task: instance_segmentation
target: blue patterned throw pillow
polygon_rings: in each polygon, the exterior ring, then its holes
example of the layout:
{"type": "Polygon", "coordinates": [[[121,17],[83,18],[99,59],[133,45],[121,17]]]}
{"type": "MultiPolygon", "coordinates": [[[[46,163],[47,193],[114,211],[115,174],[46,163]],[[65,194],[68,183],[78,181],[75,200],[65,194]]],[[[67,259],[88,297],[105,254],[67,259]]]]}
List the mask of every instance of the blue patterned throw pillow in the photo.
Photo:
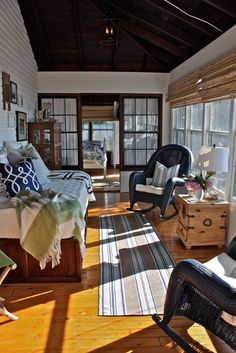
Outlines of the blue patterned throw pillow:
{"type": "Polygon", "coordinates": [[[31,158],[26,158],[25,160],[14,166],[9,165],[0,163],[1,180],[6,186],[7,191],[10,197],[14,197],[20,190],[27,189],[36,190],[41,190],[42,187],[37,178],[36,175],[31,158]]]}

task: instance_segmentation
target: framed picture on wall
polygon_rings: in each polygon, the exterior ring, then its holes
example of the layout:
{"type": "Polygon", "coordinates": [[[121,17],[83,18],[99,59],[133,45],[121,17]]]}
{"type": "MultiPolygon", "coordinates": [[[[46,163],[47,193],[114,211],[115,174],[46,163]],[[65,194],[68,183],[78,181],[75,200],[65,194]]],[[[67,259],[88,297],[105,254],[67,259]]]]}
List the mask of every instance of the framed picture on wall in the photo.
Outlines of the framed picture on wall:
{"type": "Polygon", "coordinates": [[[26,113],[17,111],[16,114],[16,137],[17,141],[22,141],[27,139],[27,115],[26,113]]]}
{"type": "Polygon", "coordinates": [[[11,81],[10,82],[10,89],[11,103],[17,104],[17,84],[15,82],[11,81]]]}

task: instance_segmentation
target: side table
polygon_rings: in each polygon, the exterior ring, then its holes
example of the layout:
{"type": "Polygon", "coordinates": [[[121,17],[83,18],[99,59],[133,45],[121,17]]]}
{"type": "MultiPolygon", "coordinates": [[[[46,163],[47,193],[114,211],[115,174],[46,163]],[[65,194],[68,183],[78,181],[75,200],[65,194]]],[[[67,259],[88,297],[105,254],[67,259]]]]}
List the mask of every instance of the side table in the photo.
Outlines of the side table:
{"type": "Polygon", "coordinates": [[[222,200],[205,200],[201,201],[197,200],[193,197],[189,197],[188,195],[176,195],[179,207],[177,234],[188,250],[193,246],[198,246],[215,245],[219,247],[224,246],[227,227],[227,221],[229,206],[229,202],[222,200]]]}

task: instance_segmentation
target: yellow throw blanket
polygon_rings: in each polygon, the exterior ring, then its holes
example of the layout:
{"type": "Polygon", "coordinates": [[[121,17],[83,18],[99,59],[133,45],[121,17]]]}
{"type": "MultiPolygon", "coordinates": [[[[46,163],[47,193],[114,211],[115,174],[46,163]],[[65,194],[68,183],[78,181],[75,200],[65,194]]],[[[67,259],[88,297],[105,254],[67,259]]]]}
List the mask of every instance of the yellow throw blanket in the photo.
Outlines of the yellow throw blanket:
{"type": "Polygon", "coordinates": [[[72,235],[77,238],[80,243],[81,247],[84,247],[84,243],[81,235],[81,231],[84,227],[84,220],[81,206],[78,200],[70,196],[49,190],[34,191],[32,190],[21,190],[12,200],[13,204],[15,205],[19,224],[21,231],[20,243],[23,248],[35,258],[39,261],[42,270],[46,267],[47,262],[52,262],[52,268],[58,264],[59,264],[61,255],[61,239],[65,228],[70,233],[66,235],[72,235]]]}

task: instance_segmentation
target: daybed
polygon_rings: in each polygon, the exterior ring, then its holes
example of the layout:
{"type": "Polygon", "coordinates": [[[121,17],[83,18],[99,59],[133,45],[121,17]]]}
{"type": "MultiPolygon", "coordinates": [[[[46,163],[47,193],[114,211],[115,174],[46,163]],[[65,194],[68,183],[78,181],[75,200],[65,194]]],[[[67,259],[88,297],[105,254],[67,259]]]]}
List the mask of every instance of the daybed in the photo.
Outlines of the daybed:
{"type": "MultiPolygon", "coordinates": [[[[59,265],[52,268],[52,264],[48,263],[45,269],[41,270],[39,266],[39,262],[24,250],[20,244],[20,229],[18,223],[16,211],[11,202],[11,198],[5,196],[1,192],[1,187],[3,184],[0,180],[0,249],[13,259],[17,265],[17,269],[8,276],[7,282],[73,282],[81,280],[82,259],[83,255],[81,249],[84,249],[73,236],[65,230],[61,244],[62,253],[59,265]]],[[[84,218],[83,227],[81,230],[85,245],[86,231],[86,222],[88,202],[95,200],[92,190],[92,185],[90,176],[86,173],[82,171],[49,171],[31,144],[23,147],[15,143],[11,144],[5,143],[6,156],[3,151],[0,155],[0,163],[7,163],[8,159],[13,166],[17,160],[17,154],[23,151],[34,151],[32,160],[36,175],[44,190],[49,188],[61,193],[76,197],[79,201],[81,206],[84,218]],[[35,159],[35,152],[37,156],[35,159]]]]}
{"type": "Polygon", "coordinates": [[[84,141],[83,144],[83,163],[84,169],[103,169],[104,178],[105,176],[106,178],[107,158],[106,145],[106,141],[104,138],[103,142],[101,141],[84,141]]]}

